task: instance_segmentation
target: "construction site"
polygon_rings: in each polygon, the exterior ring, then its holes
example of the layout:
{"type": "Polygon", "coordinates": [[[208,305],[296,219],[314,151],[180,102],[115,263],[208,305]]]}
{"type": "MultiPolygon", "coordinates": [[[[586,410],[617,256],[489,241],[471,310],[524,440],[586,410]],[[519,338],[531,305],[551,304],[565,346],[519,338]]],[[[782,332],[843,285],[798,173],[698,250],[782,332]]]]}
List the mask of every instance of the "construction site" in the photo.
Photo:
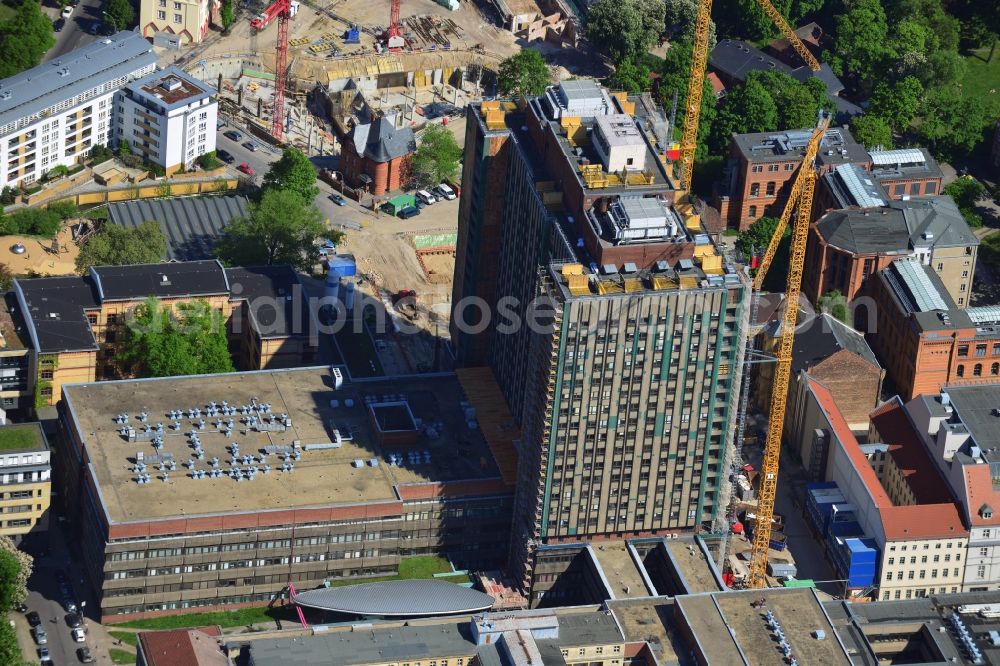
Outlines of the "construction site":
{"type": "Polygon", "coordinates": [[[408,115],[412,124],[423,125],[424,106],[447,102],[459,108],[492,90],[497,63],[520,50],[514,34],[496,25],[497,19],[472,2],[454,3],[451,9],[433,0],[412,0],[396,5],[401,14],[393,27],[389,4],[344,0],[306,5],[279,1],[269,5],[259,2],[246,6],[227,36],[200,46],[185,58],[187,72],[206,81],[221,80],[221,113],[241,122],[261,140],[273,135],[275,101],[284,109],[282,133],[284,140],[312,154],[336,154],[334,142],[356,107],[365,114],[408,115]],[[284,103],[274,97],[282,73],[286,78],[284,103]],[[355,91],[347,100],[339,94],[346,90],[355,91]],[[390,46],[390,26],[394,35],[390,46]],[[283,41],[286,49],[276,48],[283,41]]]}

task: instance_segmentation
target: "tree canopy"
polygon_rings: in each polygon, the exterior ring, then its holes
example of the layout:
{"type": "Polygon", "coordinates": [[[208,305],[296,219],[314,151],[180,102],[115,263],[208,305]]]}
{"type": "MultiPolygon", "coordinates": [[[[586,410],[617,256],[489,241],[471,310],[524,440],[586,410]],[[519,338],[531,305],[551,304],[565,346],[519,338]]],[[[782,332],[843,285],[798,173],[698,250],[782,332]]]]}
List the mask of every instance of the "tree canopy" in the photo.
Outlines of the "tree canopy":
{"type": "Polygon", "coordinates": [[[412,159],[412,167],[413,177],[417,184],[422,187],[437,185],[447,180],[453,180],[458,176],[460,162],[463,152],[462,148],[458,145],[451,130],[441,124],[428,124],[421,137],[420,142],[412,159]]]}
{"type": "MultiPolygon", "coordinates": [[[[661,65],[660,73],[661,77],[659,89],[661,103],[664,109],[670,110],[673,105],[673,95],[677,92],[678,125],[682,127],[685,117],[683,111],[686,107],[689,77],[693,46],[690,41],[679,41],[671,44],[661,65]]],[[[697,159],[707,156],[707,143],[713,123],[717,114],[716,99],[711,85],[706,76],[703,86],[702,102],[699,125],[697,159]]]]}
{"type": "MultiPolygon", "coordinates": [[[[3,562],[0,566],[1,571],[0,576],[0,613],[9,611],[16,605],[24,602],[27,598],[27,582],[33,571],[33,558],[24,551],[19,549],[10,537],[0,535],[0,558],[3,562]]],[[[0,663],[8,663],[1,658],[0,663]]]]}
{"type": "Polygon", "coordinates": [[[846,12],[836,17],[833,34],[834,48],[828,55],[831,66],[840,75],[851,75],[858,79],[869,80],[889,53],[889,30],[885,12],[879,0],[844,0],[846,12]]]}
{"type": "MultiPolygon", "coordinates": [[[[698,0],[665,0],[665,17],[666,33],[672,42],[679,41],[693,42],[698,6],[698,0]]],[[[710,22],[708,47],[710,51],[715,47],[717,30],[715,20],[710,22]]]]}
{"type": "Polygon", "coordinates": [[[834,290],[827,293],[821,297],[818,304],[821,310],[829,314],[836,319],[845,324],[850,325],[848,304],[845,296],[838,290],[834,290]]]}
{"type": "Polygon", "coordinates": [[[541,95],[551,79],[549,69],[540,53],[531,49],[523,49],[516,54],[504,59],[500,64],[498,72],[498,86],[501,95],[521,97],[541,95]]]}
{"type": "Polygon", "coordinates": [[[943,189],[943,193],[950,196],[954,199],[966,222],[973,228],[979,228],[983,225],[982,215],[976,211],[977,202],[985,195],[985,188],[983,184],[975,179],[967,176],[958,178],[943,189]]]}
{"type": "Polygon", "coordinates": [[[732,133],[744,133],[773,131],[777,129],[779,115],[777,106],[769,91],[757,79],[748,79],[745,84],[730,91],[723,100],[718,112],[709,141],[710,150],[714,153],[722,153],[729,144],[732,133]]]}
{"type": "Polygon", "coordinates": [[[167,240],[157,221],[146,221],[135,228],[131,229],[112,224],[105,224],[100,231],[89,238],[83,245],[76,260],[76,268],[81,273],[86,273],[91,266],[115,266],[135,264],[156,263],[164,259],[167,248],[167,240]]]}
{"type": "Polygon", "coordinates": [[[273,163],[263,178],[263,189],[278,189],[291,192],[300,197],[303,203],[312,203],[319,193],[316,171],[308,157],[298,149],[291,147],[284,150],[280,159],[273,163]]]}
{"type": "Polygon", "coordinates": [[[161,305],[157,299],[150,298],[130,311],[126,320],[124,340],[118,359],[126,365],[129,373],[142,377],[158,377],[217,373],[234,371],[228,348],[228,340],[222,314],[203,300],[177,304],[173,309],[161,305]]]}
{"type": "Polygon", "coordinates": [[[961,155],[970,153],[984,137],[984,129],[990,120],[986,104],[982,97],[974,95],[965,95],[959,86],[943,86],[934,89],[927,94],[918,133],[921,139],[932,148],[939,158],[949,160],[961,155]]]}
{"type": "Polygon", "coordinates": [[[879,147],[890,150],[893,146],[892,130],[888,123],[881,117],[872,113],[867,113],[853,117],[850,123],[851,132],[855,139],[869,149],[879,147]]]}
{"type": "Polygon", "coordinates": [[[881,82],[875,86],[871,100],[871,113],[884,119],[893,130],[900,132],[908,128],[919,109],[924,91],[923,86],[915,76],[908,76],[893,83],[881,82]]]}
{"type": "Polygon", "coordinates": [[[233,0],[222,0],[219,17],[223,30],[227,32],[234,22],[235,18],[234,11],[233,0]]]}
{"type": "MultiPolygon", "coordinates": [[[[736,241],[736,248],[748,258],[755,254],[763,254],[775,232],[779,222],[778,218],[765,216],[758,219],[748,228],[739,235],[736,241]]],[[[791,224],[785,230],[773,260],[764,281],[764,289],[770,291],[780,291],[784,289],[788,271],[789,249],[791,238],[791,224]]]]}
{"type": "Polygon", "coordinates": [[[114,30],[123,30],[131,27],[135,20],[135,10],[130,0],[108,0],[104,12],[104,18],[114,30]]]}
{"type": "Polygon", "coordinates": [[[35,66],[39,63],[44,55],[55,43],[52,21],[41,11],[39,3],[32,0],[20,0],[14,17],[0,24],[0,78],[5,78],[35,66]]]}
{"type": "Polygon", "coordinates": [[[242,218],[235,218],[226,225],[223,235],[215,247],[216,256],[230,265],[290,265],[304,271],[309,271],[320,261],[316,241],[325,238],[338,242],[343,234],[328,228],[324,223],[322,213],[313,203],[304,203],[299,195],[289,190],[271,188],[264,191],[259,202],[250,204],[249,216],[242,218]]]}
{"type": "Polygon", "coordinates": [[[665,8],[663,0],[599,0],[588,8],[586,29],[588,38],[595,48],[616,63],[629,58],[635,58],[647,52],[658,40],[665,28],[665,8]]]}
{"type": "Polygon", "coordinates": [[[647,90],[651,87],[650,74],[650,69],[641,61],[637,63],[631,59],[627,59],[617,64],[615,71],[609,78],[608,83],[610,87],[616,90],[624,90],[631,93],[639,93],[647,90]]]}

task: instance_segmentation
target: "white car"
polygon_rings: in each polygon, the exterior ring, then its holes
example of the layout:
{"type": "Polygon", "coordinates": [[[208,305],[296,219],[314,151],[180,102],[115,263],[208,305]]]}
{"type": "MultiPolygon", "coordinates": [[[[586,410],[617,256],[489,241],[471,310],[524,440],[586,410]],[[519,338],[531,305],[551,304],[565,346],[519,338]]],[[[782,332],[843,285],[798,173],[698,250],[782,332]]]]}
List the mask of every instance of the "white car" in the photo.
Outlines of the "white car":
{"type": "Polygon", "coordinates": [[[451,187],[446,184],[442,183],[435,190],[447,200],[452,200],[456,199],[456,195],[454,191],[451,187]]]}
{"type": "Polygon", "coordinates": [[[73,11],[73,6],[68,5],[61,11],[61,17],[64,19],[68,19],[72,15],[73,11]]]}
{"type": "Polygon", "coordinates": [[[86,634],[82,628],[76,628],[71,630],[71,634],[74,642],[81,643],[86,642],[86,634]]]}

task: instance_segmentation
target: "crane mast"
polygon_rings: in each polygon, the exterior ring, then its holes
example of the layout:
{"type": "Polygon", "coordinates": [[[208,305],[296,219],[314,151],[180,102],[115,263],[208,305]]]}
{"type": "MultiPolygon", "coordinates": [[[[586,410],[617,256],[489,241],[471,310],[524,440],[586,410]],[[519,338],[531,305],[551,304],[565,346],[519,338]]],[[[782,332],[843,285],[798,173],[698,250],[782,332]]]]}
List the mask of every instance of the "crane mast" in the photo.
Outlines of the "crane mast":
{"type": "MultiPolygon", "coordinates": [[[[695,24],[694,41],[686,101],[683,134],[680,148],[681,160],[681,182],[684,195],[690,195],[704,86],[704,80],[707,64],[712,4],[712,0],[699,0],[695,24]]],[[[821,68],[820,64],[804,44],[785,19],[769,0],[756,0],[768,16],[812,71],[817,73],[821,68]]]]}
{"type": "Polygon", "coordinates": [[[277,140],[282,140],[284,129],[284,119],[285,93],[287,82],[287,71],[288,25],[290,18],[290,4],[289,0],[284,0],[278,18],[278,24],[275,60],[275,89],[272,116],[271,134],[277,140]]]}
{"type": "Polygon", "coordinates": [[[793,228],[784,310],[782,315],[777,360],[772,386],[767,433],[761,470],[753,545],[746,586],[753,588],[765,587],[766,581],[767,556],[772,528],[783,431],[799,302],[814,191],[817,176],[814,164],[821,140],[829,124],[829,119],[824,117],[815,130],[808,145],[793,187],[794,198],[790,197],[769,245],[769,254],[754,279],[754,295],[755,299],[794,208],[797,216],[793,228]]]}

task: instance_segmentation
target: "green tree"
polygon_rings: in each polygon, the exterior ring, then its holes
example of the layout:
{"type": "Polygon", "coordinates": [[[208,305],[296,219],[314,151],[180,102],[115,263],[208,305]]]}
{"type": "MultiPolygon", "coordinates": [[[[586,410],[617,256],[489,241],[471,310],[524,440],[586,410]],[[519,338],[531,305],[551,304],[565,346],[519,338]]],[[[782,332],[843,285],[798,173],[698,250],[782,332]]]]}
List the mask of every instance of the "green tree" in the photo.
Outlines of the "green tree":
{"type": "Polygon", "coordinates": [[[778,124],[778,109],[768,90],[756,79],[748,79],[744,84],[733,89],[724,98],[711,131],[709,147],[711,153],[722,153],[728,147],[733,133],[741,134],[746,133],[776,131],[778,124]]]}
{"type": "Polygon", "coordinates": [[[137,227],[131,229],[112,224],[103,225],[100,232],[90,237],[82,246],[76,260],[76,268],[82,274],[86,273],[91,266],[113,266],[155,263],[162,261],[166,255],[167,241],[157,221],[145,221],[137,227]]]}
{"type": "MultiPolygon", "coordinates": [[[[768,245],[776,230],[779,220],[775,217],[766,216],[758,219],[737,237],[736,244],[737,249],[746,256],[763,252],[768,245]]],[[[790,236],[791,231],[790,226],[785,229],[783,237],[790,236]]]]}
{"type": "Polygon", "coordinates": [[[977,202],[985,196],[986,191],[984,185],[972,177],[965,176],[957,179],[943,188],[943,193],[953,198],[967,224],[972,228],[979,228],[983,225],[982,215],[976,211],[977,202]]]}
{"type": "Polygon", "coordinates": [[[299,195],[287,190],[273,188],[265,190],[259,202],[250,204],[250,211],[247,217],[234,219],[226,226],[222,237],[215,247],[216,256],[230,265],[290,265],[304,271],[310,271],[320,260],[316,241],[324,238],[338,242],[343,234],[326,227],[320,210],[312,203],[304,203],[299,195]]]}
{"type": "Polygon", "coordinates": [[[18,602],[17,595],[16,580],[20,570],[20,564],[14,555],[0,549],[0,612],[5,613],[11,611],[18,602]]]}
{"type": "Polygon", "coordinates": [[[626,59],[616,66],[615,71],[609,79],[608,83],[610,87],[616,90],[623,90],[633,93],[639,93],[650,89],[650,68],[641,62],[637,63],[630,59],[626,59]]]}
{"type": "Polygon", "coordinates": [[[846,12],[836,17],[835,22],[833,53],[828,54],[831,67],[841,75],[851,75],[860,81],[869,81],[890,52],[888,42],[888,25],[885,13],[879,0],[844,0],[846,12]]]}
{"type": "Polygon", "coordinates": [[[108,0],[104,12],[104,18],[109,25],[115,30],[123,30],[131,27],[135,20],[135,10],[130,0],[108,0]]]}
{"type": "Polygon", "coordinates": [[[665,27],[664,19],[665,9],[663,0],[599,0],[588,8],[586,27],[588,38],[595,48],[615,62],[621,62],[628,58],[636,58],[647,52],[658,40],[665,27]]]}
{"type": "MultiPolygon", "coordinates": [[[[698,8],[698,0],[665,0],[665,15],[666,33],[672,41],[682,41],[693,42],[698,8]]],[[[708,47],[710,51],[715,47],[717,31],[715,21],[710,22],[708,47]]]]}
{"type": "Polygon", "coordinates": [[[22,660],[22,655],[15,630],[8,621],[4,620],[0,625],[0,657],[0,663],[18,666],[27,663],[22,660]]]}
{"type": "MultiPolygon", "coordinates": [[[[665,109],[672,109],[673,97],[677,92],[678,126],[683,130],[690,70],[693,46],[691,42],[681,41],[671,44],[661,65],[660,100],[665,109]]],[[[716,114],[716,99],[710,83],[706,77],[703,84],[702,104],[700,114],[697,159],[708,155],[707,143],[716,114]]]]}
{"type": "Polygon", "coordinates": [[[874,87],[868,112],[884,119],[892,129],[898,132],[906,131],[919,109],[924,91],[922,84],[916,77],[909,76],[894,83],[881,82],[874,87]]]}
{"type": "MultiPolygon", "coordinates": [[[[718,22],[720,34],[724,36],[732,36],[756,42],[770,39],[778,34],[778,30],[759,4],[754,0],[720,0],[713,9],[713,14],[718,22]]],[[[784,16],[789,17],[792,0],[773,0],[774,7],[784,16]]]]}
{"type": "Polygon", "coordinates": [[[880,116],[869,113],[852,117],[850,124],[851,131],[856,140],[869,149],[873,149],[880,146],[886,149],[893,148],[892,130],[887,121],[880,116]]]}
{"type": "MultiPolygon", "coordinates": [[[[0,535],[0,553],[4,553],[14,558],[18,564],[18,568],[12,579],[8,581],[13,589],[9,592],[8,597],[13,606],[25,602],[28,592],[27,588],[28,580],[33,570],[33,558],[24,551],[19,549],[10,537],[0,535]]],[[[0,663],[9,663],[0,656],[0,663]]],[[[0,576],[3,580],[8,580],[5,576],[0,576]]]]}
{"type": "Polygon", "coordinates": [[[319,193],[316,171],[308,157],[298,149],[290,147],[284,150],[280,159],[273,163],[263,178],[263,189],[279,189],[292,192],[301,198],[302,202],[307,204],[313,202],[319,193]]]}
{"type": "Polygon", "coordinates": [[[16,11],[14,16],[0,24],[0,78],[8,77],[37,65],[43,56],[55,43],[52,21],[41,11],[39,3],[32,0],[15,0],[16,11]]]}
{"type": "Polygon", "coordinates": [[[233,0],[223,0],[220,9],[220,19],[222,26],[224,32],[228,32],[235,20],[233,0]]]}
{"type": "Polygon", "coordinates": [[[961,89],[956,86],[942,86],[927,93],[922,114],[922,121],[918,129],[918,133],[925,143],[930,144],[936,155],[944,161],[950,161],[955,157],[973,152],[976,147],[984,138],[984,130],[989,121],[988,110],[983,98],[976,95],[965,95],[961,89]]]}
{"type": "Polygon", "coordinates": [[[849,316],[849,310],[847,300],[843,294],[838,290],[833,290],[821,297],[819,301],[819,306],[822,311],[829,314],[836,319],[845,324],[850,325],[849,316]]]}
{"type": "Polygon", "coordinates": [[[224,322],[221,313],[202,300],[179,304],[172,309],[168,306],[161,306],[157,299],[150,298],[130,311],[126,319],[124,331],[124,344],[117,358],[128,367],[129,373],[143,377],[158,377],[233,372],[234,368],[228,349],[228,341],[224,322]]]}
{"type": "Polygon", "coordinates": [[[448,128],[438,124],[429,124],[423,132],[417,149],[412,158],[412,170],[414,179],[419,186],[435,185],[444,181],[456,179],[463,150],[457,143],[452,132],[448,128]]]}
{"type": "Polygon", "coordinates": [[[551,76],[544,59],[539,52],[531,49],[523,49],[516,54],[505,59],[501,62],[498,71],[498,86],[501,95],[517,97],[541,95],[550,82],[551,76]]]}
{"type": "Polygon", "coordinates": [[[777,129],[797,129],[815,127],[819,109],[830,107],[825,86],[818,78],[809,78],[804,82],[799,82],[783,72],[758,70],[750,72],[746,80],[757,82],[768,92],[775,104],[778,114],[777,129]]]}

